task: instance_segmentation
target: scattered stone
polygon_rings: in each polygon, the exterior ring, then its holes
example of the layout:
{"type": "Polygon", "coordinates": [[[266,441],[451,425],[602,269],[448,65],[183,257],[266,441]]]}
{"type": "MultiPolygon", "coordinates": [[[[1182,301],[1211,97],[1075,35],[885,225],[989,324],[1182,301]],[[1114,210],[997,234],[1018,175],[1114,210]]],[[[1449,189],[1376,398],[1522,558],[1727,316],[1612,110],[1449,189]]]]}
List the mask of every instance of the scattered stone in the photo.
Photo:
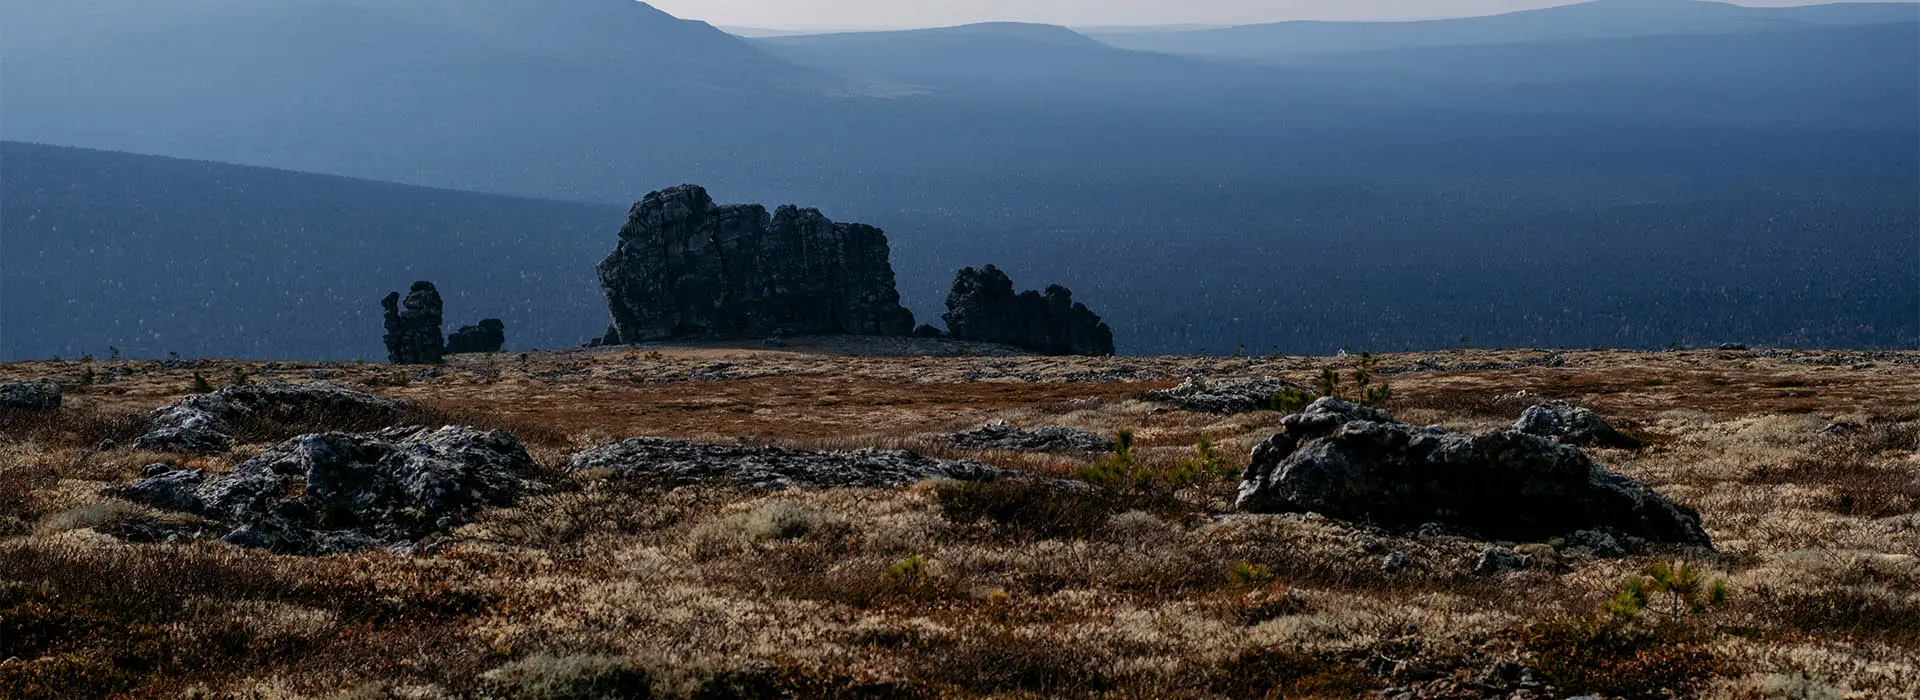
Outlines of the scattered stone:
{"type": "Polygon", "coordinates": [[[1640,540],[1606,528],[1575,531],[1567,534],[1560,546],[1560,550],[1566,553],[1597,558],[1618,558],[1627,556],[1640,550],[1644,543],[1640,540]]]}
{"type": "Polygon", "coordinates": [[[473,326],[464,326],[448,337],[445,350],[447,354],[497,353],[503,350],[506,340],[504,326],[504,322],[498,319],[486,319],[473,326]]]}
{"type": "Polygon", "coordinates": [[[1246,377],[1211,379],[1193,376],[1174,388],[1149,392],[1145,395],[1149,400],[1168,404],[1191,411],[1229,414],[1273,410],[1273,398],[1289,390],[1312,396],[1318,395],[1297,384],[1273,377],[1256,376],[1246,377]]]}
{"type": "Polygon", "coordinates": [[[231,449],[235,442],[233,432],[251,423],[266,422],[293,423],[318,420],[343,421],[373,425],[387,425],[398,420],[407,407],[403,402],[385,397],[353,391],[329,382],[316,382],[304,385],[276,383],[227,387],[211,393],[191,395],[176,404],[157,409],[149,414],[150,431],[134,442],[133,449],[187,453],[216,453],[231,449]]]}
{"type": "Polygon", "coordinates": [[[504,432],[450,426],[441,429],[397,428],[369,434],[331,433],[300,436],[274,447],[223,475],[190,469],[150,470],[149,478],[105,490],[106,495],[165,509],[198,515],[229,529],[220,538],[235,545],[308,555],[340,553],[385,546],[404,546],[467,521],[482,508],[510,505],[523,493],[544,487],[536,480],[537,467],[516,438],[504,432]]]}
{"type": "Polygon", "coordinates": [[[1737,343],[1724,343],[1718,346],[1718,349],[1722,351],[1745,351],[1749,349],[1746,345],[1737,343]]]}
{"type": "Polygon", "coordinates": [[[1823,426],[1816,434],[1829,437],[1845,437],[1858,433],[1861,427],[1858,424],[1844,421],[1836,421],[1823,426]]]}
{"type": "Polygon", "coordinates": [[[957,273],[946,303],[948,310],[943,316],[951,336],[963,340],[1000,343],[1046,354],[1105,356],[1115,354],[1112,330],[1084,304],[1073,302],[1071,290],[1058,285],[1049,286],[1045,292],[1028,291],[1017,294],[1009,277],[991,264],[981,269],[965,268],[957,273]]]}
{"type": "Polygon", "coordinates": [[[1255,448],[1241,486],[1237,506],[1244,511],[1260,513],[1304,512],[1406,532],[1436,522],[1486,540],[1543,541],[1581,530],[1606,528],[1654,542],[1711,547],[1696,511],[1668,500],[1636,480],[1604,470],[1577,448],[1511,429],[1470,436],[1400,423],[1385,412],[1323,397],[1304,412],[1283,418],[1281,432],[1255,448]]]}
{"type": "Polygon", "coordinates": [[[948,435],[943,439],[957,446],[970,449],[1093,455],[1111,452],[1114,448],[1113,441],[1088,431],[1065,427],[1047,427],[1032,431],[1026,431],[1004,421],[994,421],[978,429],[948,435]]]}
{"type": "Polygon", "coordinates": [[[1643,442],[1619,432],[1595,412],[1564,401],[1553,400],[1528,408],[1514,425],[1514,431],[1552,439],[1572,446],[1600,446],[1624,449],[1638,449],[1645,446],[1643,442]]]}
{"type": "Polygon", "coordinates": [[[1409,558],[1404,552],[1398,551],[1394,551],[1385,556],[1382,561],[1382,572],[1389,574],[1395,574],[1405,570],[1410,564],[1409,558]]]}
{"type": "Polygon", "coordinates": [[[62,392],[59,386],[50,382],[0,382],[0,410],[19,411],[51,411],[60,409],[62,400],[62,392]]]}
{"type": "Polygon", "coordinates": [[[391,293],[382,302],[386,332],[384,339],[390,362],[394,364],[438,364],[442,362],[445,350],[442,336],[443,302],[434,285],[426,281],[416,281],[403,301],[399,293],[391,293]]]}
{"type": "Polygon", "coordinates": [[[871,226],[835,223],[817,210],[782,205],[771,215],[760,205],[716,205],[703,187],[685,185],[649,194],[633,207],[616,250],[598,266],[598,276],[613,318],[614,331],[602,344],[624,344],[677,339],[732,339],[766,337],[782,331],[794,334],[907,336],[915,329],[912,313],[900,305],[885,232],[871,226]]]}
{"type": "Polygon", "coordinates": [[[1498,547],[1488,547],[1480,553],[1474,564],[1474,572],[1485,575],[1494,575],[1528,568],[1532,562],[1528,557],[1515,553],[1510,550],[1498,547]]]}
{"type": "Polygon", "coordinates": [[[987,481],[1019,475],[1013,471],[989,467],[975,462],[941,460],[903,451],[864,450],[852,452],[811,452],[773,447],[706,444],[650,438],[638,438],[591,448],[572,456],[571,471],[606,469],[623,476],[678,486],[702,484],[728,484],[755,490],[816,489],[844,487],[899,487],[936,477],[973,481],[987,481]]]}

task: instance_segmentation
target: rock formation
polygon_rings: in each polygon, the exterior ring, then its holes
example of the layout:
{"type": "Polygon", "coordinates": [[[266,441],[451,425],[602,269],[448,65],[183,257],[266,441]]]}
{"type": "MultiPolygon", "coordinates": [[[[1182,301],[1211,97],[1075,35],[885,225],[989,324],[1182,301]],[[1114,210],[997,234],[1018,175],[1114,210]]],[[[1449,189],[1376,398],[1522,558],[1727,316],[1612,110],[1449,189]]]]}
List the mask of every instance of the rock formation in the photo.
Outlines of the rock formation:
{"type": "Polygon", "coordinates": [[[981,269],[967,268],[958,271],[946,304],[949,311],[943,315],[950,336],[957,339],[1001,343],[1041,353],[1060,355],[1112,355],[1115,351],[1111,329],[1083,304],[1073,302],[1071,291],[1058,285],[1049,286],[1044,293],[1031,291],[1016,294],[1009,277],[991,264],[981,269]]]}
{"type": "Polygon", "coordinates": [[[147,479],[106,490],[108,495],[164,509],[193,513],[232,529],[220,538],[235,545],[314,555],[356,551],[380,546],[405,545],[464,523],[483,507],[509,505],[525,492],[542,487],[534,478],[538,468],[516,438],[504,432],[448,427],[438,429],[398,428],[370,434],[327,433],[301,436],[281,444],[221,475],[194,469],[152,468],[147,479]]]}
{"type": "Polygon", "coordinates": [[[1480,538],[1539,542],[1585,530],[1603,530],[1655,542],[1711,546],[1696,512],[1664,498],[1636,480],[1604,470],[1577,448],[1514,430],[1465,435],[1400,423],[1381,411],[1323,397],[1302,413],[1283,418],[1281,432],[1255,448],[1240,488],[1238,507],[1251,512],[1307,512],[1409,532],[1430,524],[1470,533],[1480,538]]]}
{"type": "Polygon", "coordinates": [[[464,326],[447,338],[445,354],[491,353],[500,352],[505,344],[505,336],[504,323],[498,319],[486,319],[474,326],[464,326]]]}
{"type": "Polygon", "coordinates": [[[413,284],[403,303],[399,293],[392,293],[383,300],[386,334],[384,338],[390,362],[397,364],[440,364],[443,360],[444,348],[441,328],[443,317],[442,299],[432,283],[419,280],[413,284]]]}
{"type": "Polygon", "coordinates": [[[597,267],[619,344],[678,339],[719,339],[765,337],[780,333],[906,336],[915,328],[912,314],[900,305],[886,236],[874,226],[835,223],[816,210],[782,205],[771,216],[759,205],[716,205],[702,187],[687,185],[649,194],[632,209],[616,250],[597,267]]]}
{"type": "Polygon", "coordinates": [[[812,452],[769,447],[705,444],[649,438],[638,438],[591,448],[572,456],[571,470],[607,469],[622,476],[677,486],[720,483],[758,490],[782,490],[794,488],[885,487],[906,485],[929,479],[992,480],[1020,474],[971,462],[935,459],[907,452],[874,450],[851,452],[812,452]]]}
{"type": "Polygon", "coordinates": [[[1174,388],[1148,392],[1146,396],[1149,400],[1167,404],[1191,411],[1229,414],[1273,410],[1275,397],[1290,391],[1309,397],[1318,395],[1305,387],[1275,377],[1254,376],[1214,379],[1191,377],[1174,388]]]}
{"type": "Polygon", "coordinates": [[[1114,450],[1114,441],[1088,431],[1064,427],[1047,427],[1032,431],[1027,431],[1005,421],[995,421],[977,429],[944,436],[946,441],[956,446],[969,449],[1095,455],[1114,450]]]}
{"type": "Polygon", "coordinates": [[[385,397],[352,391],[327,381],[304,385],[272,384],[235,386],[204,394],[192,395],[175,404],[159,408],[149,414],[150,432],[135,440],[135,449],[188,453],[215,453],[230,450],[236,441],[233,434],[248,426],[272,423],[307,423],[358,424],[370,427],[390,425],[399,420],[407,406],[403,402],[385,397]]]}
{"type": "Polygon", "coordinates": [[[1554,400],[1533,406],[1525,410],[1514,426],[1514,430],[1576,446],[1600,446],[1624,449],[1638,449],[1645,446],[1643,442],[1621,433],[1593,411],[1562,401],[1554,400]]]}
{"type": "Polygon", "coordinates": [[[52,411],[60,408],[62,401],[62,391],[58,385],[48,382],[0,382],[0,411],[16,411],[27,412],[52,411]]]}

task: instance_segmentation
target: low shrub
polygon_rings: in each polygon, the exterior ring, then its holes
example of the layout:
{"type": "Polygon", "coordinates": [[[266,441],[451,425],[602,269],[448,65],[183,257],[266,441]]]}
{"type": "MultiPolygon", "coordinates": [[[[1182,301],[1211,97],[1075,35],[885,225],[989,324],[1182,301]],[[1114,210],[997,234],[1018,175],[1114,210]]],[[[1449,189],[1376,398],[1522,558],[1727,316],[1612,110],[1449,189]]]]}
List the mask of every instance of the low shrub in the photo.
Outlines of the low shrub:
{"type": "Polygon", "coordinates": [[[1121,511],[1120,504],[1108,493],[1099,489],[1071,486],[1030,479],[1003,479],[994,481],[973,482],[949,481],[935,486],[936,500],[944,517],[955,524],[970,525],[986,522],[993,526],[997,534],[1010,537],[1047,539],[1090,536],[1104,526],[1110,517],[1121,511]]]}
{"type": "Polygon", "coordinates": [[[1524,630],[1521,643],[1532,664],[1563,692],[1579,694],[1599,694],[1631,700],[1657,700],[1673,697],[1689,697],[1719,671],[1719,662],[1696,635],[1681,625],[1648,626],[1614,616],[1592,616],[1539,623],[1524,630]]]}

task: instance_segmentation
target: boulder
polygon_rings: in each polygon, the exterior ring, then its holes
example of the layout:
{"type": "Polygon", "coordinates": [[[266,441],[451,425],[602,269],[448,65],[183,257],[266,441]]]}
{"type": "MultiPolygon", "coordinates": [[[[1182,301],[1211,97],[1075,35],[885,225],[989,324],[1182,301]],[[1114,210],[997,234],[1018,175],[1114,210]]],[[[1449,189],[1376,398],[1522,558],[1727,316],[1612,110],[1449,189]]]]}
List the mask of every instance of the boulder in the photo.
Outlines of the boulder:
{"type": "Polygon", "coordinates": [[[1112,355],[1115,351],[1112,331],[1098,316],[1084,305],[1073,301],[1071,291],[1058,285],[1049,286],[1044,293],[1031,291],[1016,294],[1011,279],[991,264],[981,269],[965,268],[957,273],[946,303],[948,310],[943,316],[949,335],[955,339],[999,343],[1037,352],[1056,355],[1112,355]]]}
{"type": "Polygon", "coordinates": [[[25,412],[52,411],[60,408],[62,401],[62,392],[59,386],[49,382],[0,382],[0,411],[21,411],[25,412]]]}
{"type": "Polygon", "coordinates": [[[391,293],[382,302],[386,332],[384,339],[390,362],[396,364],[438,364],[442,362],[445,350],[442,336],[443,304],[441,297],[432,283],[419,280],[413,284],[403,301],[399,293],[391,293]]]}
{"type": "Polygon", "coordinates": [[[1593,411],[1563,401],[1553,400],[1527,408],[1512,428],[1516,431],[1555,440],[1565,444],[1577,446],[1599,446],[1626,449],[1638,449],[1645,446],[1643,442],[1621,433],[1593,411]]]}
{"type": "Polygon", "coordinates": [[[1470,435],[1397,422],[1388,413],[1325,397],[1302,412],[1282,419],[1282,431],[1255,448],[1236,502],[1241,510],[1264,513],[1306,512],[1408,532],[1435,527],[1456,530],[1482,539],[1539,542],[1585,530],[1604,529],[1651,542],[1711,546],[1696,511],[1664,498],[1635,479],[1605,471],[1578,448],[1511,429],[1470,435]]]}
{"type": "Polygon", "coordinates": [[[299,385],[276,383],[227,387],[210,393],[193,395],[149,414],[150,431],[135,441],[134,449],[190,453],[222,453],[235,445],[234,433],[251,425],[263,423],[296,424],[305,421],[358,424],[370,427],[390,425],[400,419],[408,406],[395,399],[349,390],[328,381],[299,385]]]}
{"type": "Polygon", "coordinates": [[[106,495],[169,510],[195,514],[230,529],[221,539],[234,544],[289,553],[314,555],[356,551],[374,547],[404,545],[464,523],[483,508],[510,505],[523,493],[544,487],[536,479],[537,467],[516,438],[504,432],[447,427],[438,429],[398,428],[367,434],[333,433],[305,435],[285,442],[221,475],[190,469],[150,470],[150,477],[105,490],[106,495]]]}
{"type": "Polygon", "coordinates": [[[1093,455],[1111,452],[1114,448],[1114,441],[1088,431],[1064,427],[1048,427],[1028,432],[1005,421],[994,421],[978,429],[951,434],[944,437],[946,441],[956,446],[969,449],[1093,455]]]}
{"type": "Polygon", "coordinates": [[[1147,399],[1191,411],[1228,414],[1272,410],[1274,397],[1290,390],[1312,398],[1317,394],[1300,385],[1273,377],[1256,376],[1213,379],[1194,377],[1171,389],[1148,392],[1147,399]]]}
{"type": "Polygon", "coordinates": [[[462,327],[454,333],[447,337],[445,352],[449,354],[496,353],[504,348],[506,338],[503,321],[496,319],[484,319],[476,325],[462,327]]]}
{"type": "Polygon", "coordinates": [[[975,462],[942,460],[902,451],[865,450],[849,452],[824,452],[793,450],[775,447],[709,444],[649,438],[637,438],[587,449],[571,457],[571,471],[606,469],[619,475],[674,486],[721,484],[757,490],[816,489],[847,487],[893,487],[936,478],[976,481],[1016,476],[1017,472],[989,467],[975,462]]]}
{"type": "Polygon", "coordinates": [[[759,338],[777,334],[907,336],[915,329],[912,313],[900,305],[886,234],[870,225],[834,223],[819,211],[783,205],[771,215],[760,205],[716,205],[703,187],[685,185],[649,194],[632,208],[616,250],[597,266],[598,277],[613,318],[614,332],[606,344],[630,344],[654,341],[759,338]]]}

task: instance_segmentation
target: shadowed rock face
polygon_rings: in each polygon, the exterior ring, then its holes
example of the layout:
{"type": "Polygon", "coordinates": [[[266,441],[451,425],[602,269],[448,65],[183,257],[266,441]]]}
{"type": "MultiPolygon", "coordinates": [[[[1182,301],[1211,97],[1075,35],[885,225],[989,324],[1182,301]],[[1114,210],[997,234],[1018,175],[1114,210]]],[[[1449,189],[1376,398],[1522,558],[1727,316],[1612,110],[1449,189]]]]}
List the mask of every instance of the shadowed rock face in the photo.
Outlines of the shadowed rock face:
{"type": "Polygon", "coordinates": [[[915,328],[912,314],[899,303],[886,235],[874,226],[834,223],[817,210],[782,206],[771,215],[760,205],[716,205],[702,187],[685,185],[651,194],[633,207],[616,250],[598,266],[598,275],[611,312],[617,342],[626,344],[675,339],[729,339],[761,337],[782,333],[906,336],[915,328]]]}
{"type": "Polygon", "coordinates": [[[432,282],[420,281],[414,283],[404,301],[398,293],[392,293],[382,301],[385,314],[385,327],[387,332],[384,338],[390,362],[397,364],[438,364],[443,361],[444,347],[441,327],[443,319],[443,305],[441,297],[432,282]]]}
{"type": "Polygon", "coordinates": [[[1010,278],[991,264],[981,269],[965,268],[958,272],[947,300],[948,312],[943,315],[951,336],[957,339],[1001,343],[1048,354],[1063,355],[1112,355],[1115,351],[1111,329],[1083,304],[1075,303],[1070,290],[1058,285],[1049,286],[1044,293],[1031,291],[1016,294],[1010,278]]]}
{"type": "Polygon", "coordinates": [[[464,326],[447,338],[446,354],[492,353],[501,351],[505,343],[504,323],[498,319],[487,319],[474,326],[464,326]]]}
{"type": "Polygon", "coordinates": [[[1332,399],[1319,399],[1304,412],[1282,419],[1282,432],[1255,448],[1241,486],[1238,507],[1252,512],[1309,512],[1409,532],[1433,523],[1490,539],[1541,541],[1585,530],[1604,530],[1654,542],[1711,546],[1696,512],[1664,498],[1636,480],[1604,470],[1576,447],[1510,429],[1469,436],[1400,423],[1384,412],[1332,399]]]}

